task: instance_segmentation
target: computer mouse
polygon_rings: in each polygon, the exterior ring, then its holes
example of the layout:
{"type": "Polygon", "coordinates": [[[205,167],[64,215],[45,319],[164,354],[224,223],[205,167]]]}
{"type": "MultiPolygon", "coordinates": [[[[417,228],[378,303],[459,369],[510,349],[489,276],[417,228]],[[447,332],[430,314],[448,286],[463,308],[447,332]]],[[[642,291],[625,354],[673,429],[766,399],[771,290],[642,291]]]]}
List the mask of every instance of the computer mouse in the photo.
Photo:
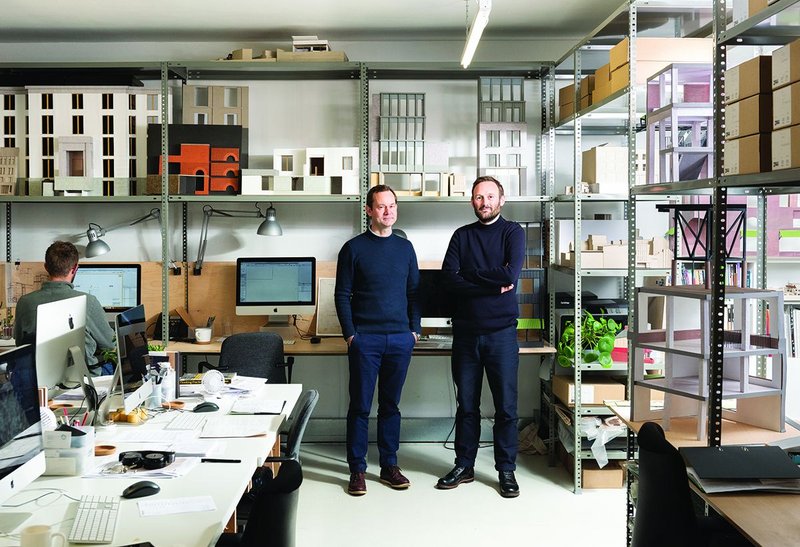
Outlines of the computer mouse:
{"type": "Polygon", "coordinates": [[[215,403],[210,401],[206,401],[201,403],[200,403],[194,407],[193,412],[213,412],[219,410],[219,406],[215,403]]]}
{"type": "Polygon", "coordinates": [[[158,493],[160,490],[160,486],[155,482],[147,480],[143,480],[135,483],[127,487],[122,494],[122,498],[131,499],[149,496],[158,493]]]}

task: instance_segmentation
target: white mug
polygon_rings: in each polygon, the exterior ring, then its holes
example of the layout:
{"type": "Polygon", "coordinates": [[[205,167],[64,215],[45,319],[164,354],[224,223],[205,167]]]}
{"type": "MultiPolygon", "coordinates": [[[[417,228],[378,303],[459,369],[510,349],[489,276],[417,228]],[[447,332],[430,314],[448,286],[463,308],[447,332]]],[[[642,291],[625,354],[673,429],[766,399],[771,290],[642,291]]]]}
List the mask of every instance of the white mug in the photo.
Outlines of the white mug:
{"type": "Polygon", "coordinates": [[[57,546],[62,547],[66,547],[67,541],[65,535],[59,532],[53,532],[50,526],[44,525],[32,525],[23,529],[20,534],[20,543],[21,547],[52,547],[57,546]]]}
{"type": "Polygon", "coordinates": [[[207,343],[211,341],[212,332],[212,328],[208,327],[202,327],[200,328],[195,328],[194,330],[195,338],[196,342],[201,343],[207,343]]]}

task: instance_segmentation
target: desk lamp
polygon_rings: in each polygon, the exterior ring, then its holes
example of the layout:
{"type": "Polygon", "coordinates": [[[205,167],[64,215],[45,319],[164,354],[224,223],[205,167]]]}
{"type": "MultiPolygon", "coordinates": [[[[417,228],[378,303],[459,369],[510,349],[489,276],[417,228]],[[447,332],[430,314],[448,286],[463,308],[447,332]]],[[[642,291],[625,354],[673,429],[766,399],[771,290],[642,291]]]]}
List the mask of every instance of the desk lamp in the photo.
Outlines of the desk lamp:
{"type": "Polygon", "coordinates": [[[277,220],[276,211],[271,202],[269,207],[266,211],[262,211],[257,202],[254,211],[224,210],[216,209],[209,205],[203,207],[203,218],[197,259],[194,266],[193,275],[201,275],[207,241],[208,231],[208,225],[211,217],[215,215],[227,217],[255,217],[264,219],[259,226],[257,230],[257,235],[274,236],[282,236],[282,229],[277,220]]]}
{"type": "MultiPolygon", "coordinates": [[[[95,223],[90,222],[86,235],[89,241],[86,247],[85,254],[86,258],[91,258],[108,253],[111,249],[109,245],[104,241],[101,238],[111,231],[123,226],[132,226],[142,222],[154,219],[158,221],[160,229],[162,225],[160,208],[153,208],[148,214],[129,223],[125,223],[106,229],[95,223]]],[[[180,269],[171,258],[169,261],[169,266],[175,275],[180,274],[180,269]]]]}

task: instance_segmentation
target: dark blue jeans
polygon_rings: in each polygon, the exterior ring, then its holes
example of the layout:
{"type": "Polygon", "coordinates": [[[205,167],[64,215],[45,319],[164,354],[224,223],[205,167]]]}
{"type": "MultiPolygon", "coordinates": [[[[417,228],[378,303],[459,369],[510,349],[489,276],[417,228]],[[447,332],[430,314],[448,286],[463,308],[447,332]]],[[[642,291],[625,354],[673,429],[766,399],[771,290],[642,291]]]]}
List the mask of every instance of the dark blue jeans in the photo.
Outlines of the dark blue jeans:
{"type": "Polygon", "coordinates": [[[495,421],[493,429],[495,467],[498,471],[512,471],[516,469],[515,462],[518,448],[517,413],[519,355],[516,327],[510,327],[490,334],[476,335],[455,331],[452,350],[452,372],[457,391],[457,405],[455,438],[456,466],[474,467],[480,436],[480,405],[483,375],[485,371],[495,407],[495,421]]]}
{"type": "Polygon", "coordinates": [[[368,447],[368,423],[376,382],[378,386],[378,411],[377,442],[381,467],[397,465],[397,453],[399,443],[401,416],[398,405],[410,362],[415,340],[414,335],[410,332],[390,334],[376,334],[362,333],[356,334],[348,350],[350,379],[349,384],[350,401],[347,417],[347,458],[350,472],[366,472],[366,458],[368,447]]]}

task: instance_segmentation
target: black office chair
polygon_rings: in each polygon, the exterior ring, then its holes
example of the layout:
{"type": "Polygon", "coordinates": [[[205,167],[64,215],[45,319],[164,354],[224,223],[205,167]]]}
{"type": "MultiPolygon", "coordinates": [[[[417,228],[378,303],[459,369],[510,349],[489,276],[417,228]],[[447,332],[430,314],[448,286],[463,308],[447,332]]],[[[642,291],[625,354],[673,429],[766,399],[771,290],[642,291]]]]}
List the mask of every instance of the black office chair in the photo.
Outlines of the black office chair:
{"type": "Polygon", "coordinates": [[[719,517],[697,517],[693,505],[685,463],[677,449],[665,437],[662,427],[655,422],[645,422],[638,433],[639,461],[638,497],[636,508],[631,547],[647,547],[700,546],[717,545],[721,546],[750,545],[734,529],[719,517]]]}
{"type": "Polygon", "coordinates": [[[319,400],[319,392],[313,389],[305,392],[298,401],[293,412],[285,440],[281,445],[281,455],[268,457],[264,461],[268,463],[292,461],[299,461],[299,454],[301,442],[313,411],[319,400]]]}
{"type": "Polygon", "coordinates": [[[294,358],[289,356],[284,362],[283,341],[280,335],[267,332],[236,333],[224,339],[221,347],[219,362],[217,368],[206,361],[199,363],[199,370],[215,368],[221,371],[234,371],[245,376],[266,378],[269,383],[287,383],[291,383],[294,358]]]}
{"type": "Polygon", "coordinates": [[[220,547],[238,546],[243,547],[294,547],[296,534],[296,521],[299,492],[303,479],[301,463],[295,460],[290,460],[283,463],[274,479],[270,469],[266,468],[264,480],[256,495],[250,510],[250,516],[241,533],[223,533],[216,545],[220,547]]]}

